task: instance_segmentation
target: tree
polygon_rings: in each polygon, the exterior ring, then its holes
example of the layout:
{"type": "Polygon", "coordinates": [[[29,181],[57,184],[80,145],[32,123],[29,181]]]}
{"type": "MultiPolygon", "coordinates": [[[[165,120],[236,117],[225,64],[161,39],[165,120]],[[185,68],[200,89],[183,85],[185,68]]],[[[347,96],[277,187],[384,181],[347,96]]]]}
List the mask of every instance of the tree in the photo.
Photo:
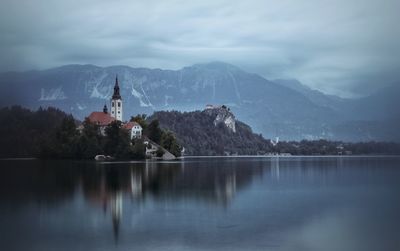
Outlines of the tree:
{"type": "Polygon", "coordinates": [[[158,157],[162,157],[163,156],[165,152],[162,148],[158,148],[156,152],[156,156],[158,157]]]}
{"type": "Polygon", "coordinates": [[[139,114],[133,117],[133,115],[130,120],[131,122],[135,122],[139,124],[142,128],[142,129],[146,129],[147,125],[146,121],[147,115],[145,114],[139,114]]]}
{"type": "Polygon", "coordinates": [[[131,158],[134,159],[145,159],[146,147],[142,139],[134,139],[133,141],[132,139],[132,143],[131,158]]]}
{"type": "Polygon", "coordinates": [[[51,140],[46,143],[51,144],[46,147],[48,157],[64,158],[68,159],[75,158],[78,151],[77,145],[78,141],[79,134],[76,128],[75,119],[71,115],[66,117],[62,120],[61,124],[57,129],[55,133],[55,140],[51,140]]]}
{"type": "Polygon", "coordinates": [[[102,138],[103,138],[100,133],[100,130],[98,125],[89,121],[88,119],[85,119],[81,136],[79,137],[78,146],[79,151],[77,152],[78,156],[77,157],[85,159],[92,159],[98,154],[102,154],[103,152],[102,148],[101,147],[102,138]]]}
{"type": "Polygon", "coordinates": [[[130,148],[129,135],[127,131],[122,128],[122,125],[120,121],[113,121],[107,126],[105,130],[106,136],[104,140],[104,142],[103,149],[106,154],[109,155],[119,158],[128,158],[130,153],[130,148]]]}
{"type": "Polygon", "coordinates": [[[181,154],[181,147],[178,143],[174,135],[171,131],[167,131],[162,134],[161,142],[161,146],[168,150],[170,152],[177,157],[179,157],[181,154]]]}
{"type": "Polygon", "coordinates": [[[158,119],[155,119],[151,121],[147,128],[147,134],[148,138],[149,138],[158,144],[160,143],[162,135],[162,131],[159,125],[159,123],[158,119]]]}

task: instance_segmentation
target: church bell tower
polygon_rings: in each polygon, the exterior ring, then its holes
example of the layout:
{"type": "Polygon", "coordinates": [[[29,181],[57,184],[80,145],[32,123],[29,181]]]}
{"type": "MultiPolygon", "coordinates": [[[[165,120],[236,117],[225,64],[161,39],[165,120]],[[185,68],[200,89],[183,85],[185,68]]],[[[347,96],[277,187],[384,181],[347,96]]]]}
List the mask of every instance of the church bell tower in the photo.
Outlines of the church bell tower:
{"type": "Polygon", "coordinates": [[[118,82],[118,77],[116,77],[113,95],[111,99],[111,116],[113,117],[117,120],[122,122],[123,114],[122,103],[122,99],[120,94],[120,90],[118,82]]]}

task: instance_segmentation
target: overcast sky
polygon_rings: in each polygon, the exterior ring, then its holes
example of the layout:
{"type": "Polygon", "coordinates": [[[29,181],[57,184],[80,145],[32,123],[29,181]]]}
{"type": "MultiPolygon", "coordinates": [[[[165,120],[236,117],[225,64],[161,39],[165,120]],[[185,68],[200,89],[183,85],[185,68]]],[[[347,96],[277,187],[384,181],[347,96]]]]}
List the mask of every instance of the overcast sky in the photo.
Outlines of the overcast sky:
{"type": "Polygon", "coordinates": [[[168,69],[178,69],[192,64],[218,60],[234,64],[250,72],[257,73],[269,79],[282,78],[295,78],[307,85],[325,92],[345,96],[362,95],[387,84],[400,83],[400,0],[394,0],[245,0],[240,1],[226,0],[157,0],[0,0],[0,71],[42,69],[73,63],[105,66],[122,65],[168,69]]]}

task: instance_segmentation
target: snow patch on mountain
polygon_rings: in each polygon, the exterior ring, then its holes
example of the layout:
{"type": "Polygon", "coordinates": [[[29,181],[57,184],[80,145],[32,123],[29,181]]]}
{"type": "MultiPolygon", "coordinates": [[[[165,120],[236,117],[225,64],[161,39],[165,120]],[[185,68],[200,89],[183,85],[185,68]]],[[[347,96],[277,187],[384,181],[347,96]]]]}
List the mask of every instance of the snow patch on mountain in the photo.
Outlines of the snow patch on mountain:
{"type": "Polygon", "coordinates": [[[153,107],[152,103],[150,101],[143,88],[143,83],[148,79],[145,77],[141,77],[143,78],[134,79],[131,86],[131,94],[138,99],[141,107],[153,107]],[[140,88],[141,93],[135,89],[135,86],[140,88]]]}
{"type": "Polygon", "coordinates": [[[132,84],[131,94],[138,99],[141,107],[149,107],[150,105],[145,103],[143,100],[143,98],[144,96],[136,90],[133,86],[132,84]]]}
{"type": "Polygon", "coordinates": [[[90,96],[90,98],[97,98],[104,99],[108,99],[109,97],[110,88],[105,88],[101,88],[101,84],[102,84],[104,80],[108,75],[107,73],[103,72],[102,74],[97,77],[96,78],[93,74],[91,77],[89,81],[85,82],[85,91],[91,92],[88,90],[92,89],[90,96]],[[106,89],[105,95],[101,92],[105,90],[103,89],[106,89]],[[101,90],[101,91],[99,90],[100,88],[101,90]]]}
{"type": "Polygon", "coordinates": [[[229,71],[228,70],[228,74],[232,81],[235,91],[235,93],[238,99],[241,100],[241,96],[238,88],[236,79],[235,78],[231,72],[229,71]]]}
{"type": "Polygon", "coordinates": [[[57,88],[53,88],[49,90],[46,91],[44,88],[41,88],[41,95],[39,99],[39,101],[48,101],[63,100],[67,98],[65,94],[62,90],[62,87],[60,86],[57,88]]]}
{"type": "Polygon", "coordinates": [[[77,108],[80,110],[84,110],[88,107],[86,105],[78,103],[76,103],[77,108]]]}
{"type": "Polygon", "coordinates": [[[108,99],[109,98],[107,94],[104,94],[100,93],[98,89],[97,90],[97,86],[98,85],[94,86],[93,90],[90,96],[90,98],[108,99]]]}
{"type": "Polygon", "coordinates": [[[140,99],[144,96],[138,92],[138,91],[134,89],[133,85],[132,84],[131,94],[135,97],[139,99],[140,99]]]}
{"type": "MultiPolygon", "coordinates": [[[[141,87],[143,94],[147,101],[147,104],[145,104],[143,101],[143,105],[145,105],[148,107],[153,107],[153,106],[148,97],[146,94],[146,93],[143,88],[143,85],[141,85],[141,87]]],[[[142,104],[141,105],[142,107],[142,104]]]]}

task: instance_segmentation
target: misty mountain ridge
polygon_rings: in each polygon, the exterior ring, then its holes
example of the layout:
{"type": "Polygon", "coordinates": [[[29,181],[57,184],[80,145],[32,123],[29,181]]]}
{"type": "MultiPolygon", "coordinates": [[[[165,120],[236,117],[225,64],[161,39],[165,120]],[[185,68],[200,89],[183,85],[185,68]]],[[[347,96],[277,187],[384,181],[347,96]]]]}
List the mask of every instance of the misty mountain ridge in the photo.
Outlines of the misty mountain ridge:
{"type": "Polygon", "coordinates": [[[248,73],[233,65],[220,62],[213,62],[205,64],[197,64],[177,70],[134,68],[127,66],[119,66],[101,67],[93,65],[68,65],[41,71],[11,72],[0,74],[1,106],[19,104],[31,108],[42,106],[52,106],[57,107],[82,119],[92,111],[99,111],[104,104],[108,104],[111,97],[116,75],[118,75],[124,106],[124,119],[127,120],[132,115],[143,113],[151,114],[155,111],[164,110],[177,110],[182,111],[203,110],[206,104],[224,104],[230,107],[238,119],[252,126],[253,130],[267,138],[294,139],[334,139],[351,141],[382,140],[400,140],[399,132],[397,132],[400,117],[396,108],[400,106],[397,97],[400,91],[396,86],[384,89],[368,97],[357,99],[344,99],[310,89],[296,80],[268,80],[256,74],[248,73]]]}

